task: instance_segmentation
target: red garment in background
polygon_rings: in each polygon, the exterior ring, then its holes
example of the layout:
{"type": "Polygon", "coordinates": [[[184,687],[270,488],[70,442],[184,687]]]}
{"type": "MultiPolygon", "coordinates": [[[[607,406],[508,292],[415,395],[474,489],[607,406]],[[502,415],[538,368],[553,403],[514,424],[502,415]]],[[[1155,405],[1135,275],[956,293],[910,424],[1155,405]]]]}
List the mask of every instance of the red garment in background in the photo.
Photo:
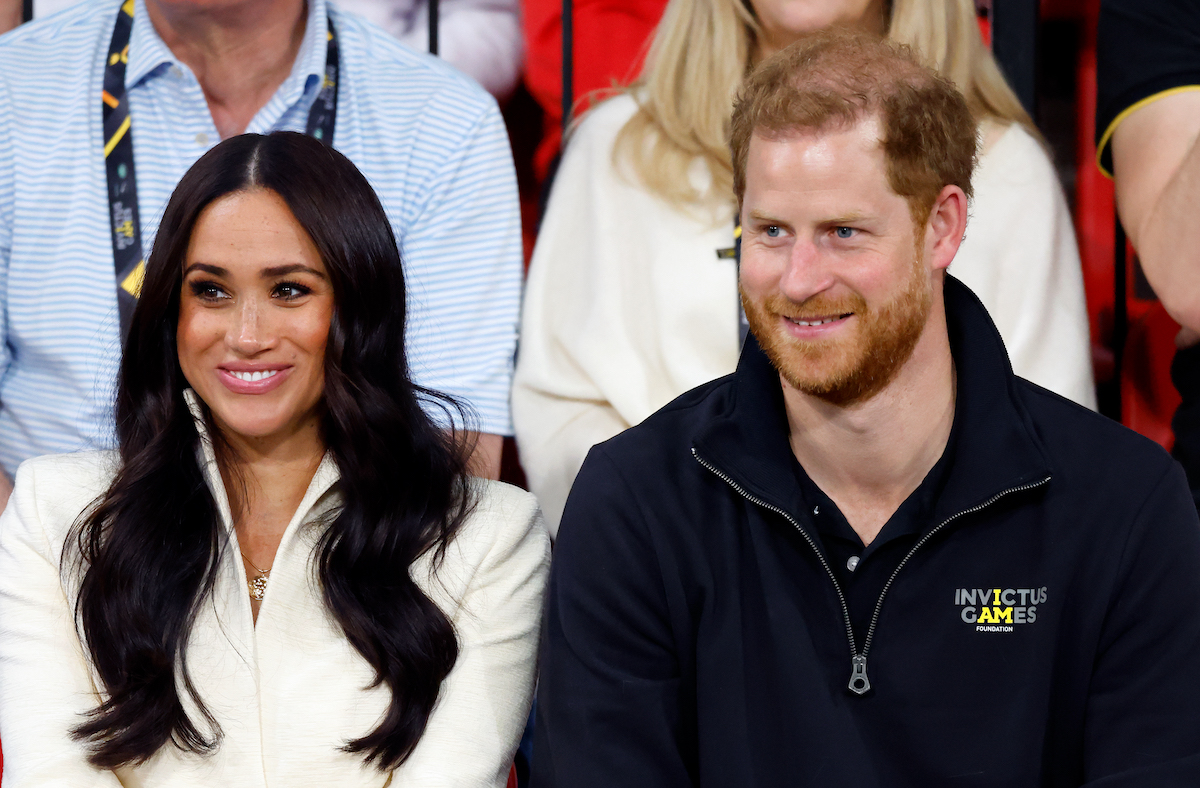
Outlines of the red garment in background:
{"type": "MultiPolygon", "coordinates": [[[[573,94],[577,113],[591,104],[591,100],[580,103],[591,91],[610,88],[615,83],[626,85],[636,77],[641,67],[645,49],[666,5],[666,0],[574,0],[573,13],[574,41],[574,81],[573,94]]],[[[539,182],[545,178],[548,168],[560,146],[561,126],[562,79],[561,0],[524,0],[524,22],[526,37],[525,85],[544,111],[544,134],[534,157],[534,170],[539,182]]]]}

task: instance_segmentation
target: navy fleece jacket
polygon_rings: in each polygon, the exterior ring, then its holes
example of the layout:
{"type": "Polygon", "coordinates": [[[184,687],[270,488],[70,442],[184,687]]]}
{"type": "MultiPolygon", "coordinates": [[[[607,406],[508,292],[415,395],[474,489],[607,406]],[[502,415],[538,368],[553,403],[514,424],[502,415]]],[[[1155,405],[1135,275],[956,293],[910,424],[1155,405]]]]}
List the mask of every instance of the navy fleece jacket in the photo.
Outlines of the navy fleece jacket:
{"type": "Polygon", "coordinates": [[[778,376],[751,338],[735,373],[689,392],[641,424],[592,450],[572,489],[557,544],[543,648],[533,766],[534,788],[646,788],[767,786],[997,786],[1200,787],[1200,524],[1183,472],[1156,444],[1012,374],[1001,340],[979,301],[949,276],[945,288],[948,329],[958,378],[955,459],[919,538],[886,585],[867,642],[856,642],[811,519],[799,508],[778,376]]]}

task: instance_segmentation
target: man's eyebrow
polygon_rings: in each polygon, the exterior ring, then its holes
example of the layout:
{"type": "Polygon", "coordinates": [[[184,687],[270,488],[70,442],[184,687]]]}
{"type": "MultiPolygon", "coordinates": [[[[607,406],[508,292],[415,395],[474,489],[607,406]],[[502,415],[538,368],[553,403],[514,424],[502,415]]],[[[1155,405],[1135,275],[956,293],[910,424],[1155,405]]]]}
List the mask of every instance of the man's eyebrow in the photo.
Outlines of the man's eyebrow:
{"type": "MultiPolygon", "coordinates": [[[[838,216],[831,217],[820,222],[821,226],[839,226],[861,222],[869,217],[867,213],[855,211],[838,216]]],[[[784,221],[756,210],[751,210],[747,218],[752,221],[761,223],[776,224],[787,224],[784,221]]]]}
{"type": "Polygon", "coordinates": [[[762,223],[782,224],[781,220],[775,218],[769,215],[763,213],[756,209],[749,212],[748,219],[762,223]]]}
{"type": "Polygon", "coordinates": [[[859,212],[852,212],[847,214],[829,219],[821,223],[827,226],[843,226],[849,224],[854,224],[862,221],[867,218],[867,214],[859,212]]]}

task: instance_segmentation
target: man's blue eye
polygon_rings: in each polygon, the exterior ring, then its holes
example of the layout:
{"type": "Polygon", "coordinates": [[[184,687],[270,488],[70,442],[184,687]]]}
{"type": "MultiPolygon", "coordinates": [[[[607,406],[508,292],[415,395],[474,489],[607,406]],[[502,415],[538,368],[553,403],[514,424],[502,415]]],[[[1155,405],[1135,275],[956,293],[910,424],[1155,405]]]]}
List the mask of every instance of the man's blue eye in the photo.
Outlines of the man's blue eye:
{"type": "Polygon", "coordinates": [[[779,226],[773,225],[767,226],[765,231],[767,236],[772,238],[779,237],[781,231],[779,226]]]}
{"type": "Polygon", "coordinates": [[[851,238],[854,232],[853,228],[842,226],[838,226],[835,231],[838,238],[847,239],[851,238]]]}

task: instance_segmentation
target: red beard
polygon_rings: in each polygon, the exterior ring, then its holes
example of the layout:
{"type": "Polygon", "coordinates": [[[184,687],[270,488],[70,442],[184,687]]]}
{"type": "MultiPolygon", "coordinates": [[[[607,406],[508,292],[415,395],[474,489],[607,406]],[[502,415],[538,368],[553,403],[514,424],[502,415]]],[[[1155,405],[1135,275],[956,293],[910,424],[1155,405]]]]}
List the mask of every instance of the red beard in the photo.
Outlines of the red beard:
{"type": "Polygon", "coordinates": [[[932,294],[926,270],[917,260],[904,289],[889,302],[871,311],[858,293],[839,299],[818,295],[797,304],[776,292],[762,303],[752,303],[743,292],[742,301],[751,330],[774,367],[789,384],[800,391],[842,407],[866,401],[887,386],[910,357],[922,333],[932,306],[932,294]],[[806,341],[788,335],[779,323],[781,319],[839,315],[852,313],[857,323],[852,336],[826,340],[806,341]]]}

